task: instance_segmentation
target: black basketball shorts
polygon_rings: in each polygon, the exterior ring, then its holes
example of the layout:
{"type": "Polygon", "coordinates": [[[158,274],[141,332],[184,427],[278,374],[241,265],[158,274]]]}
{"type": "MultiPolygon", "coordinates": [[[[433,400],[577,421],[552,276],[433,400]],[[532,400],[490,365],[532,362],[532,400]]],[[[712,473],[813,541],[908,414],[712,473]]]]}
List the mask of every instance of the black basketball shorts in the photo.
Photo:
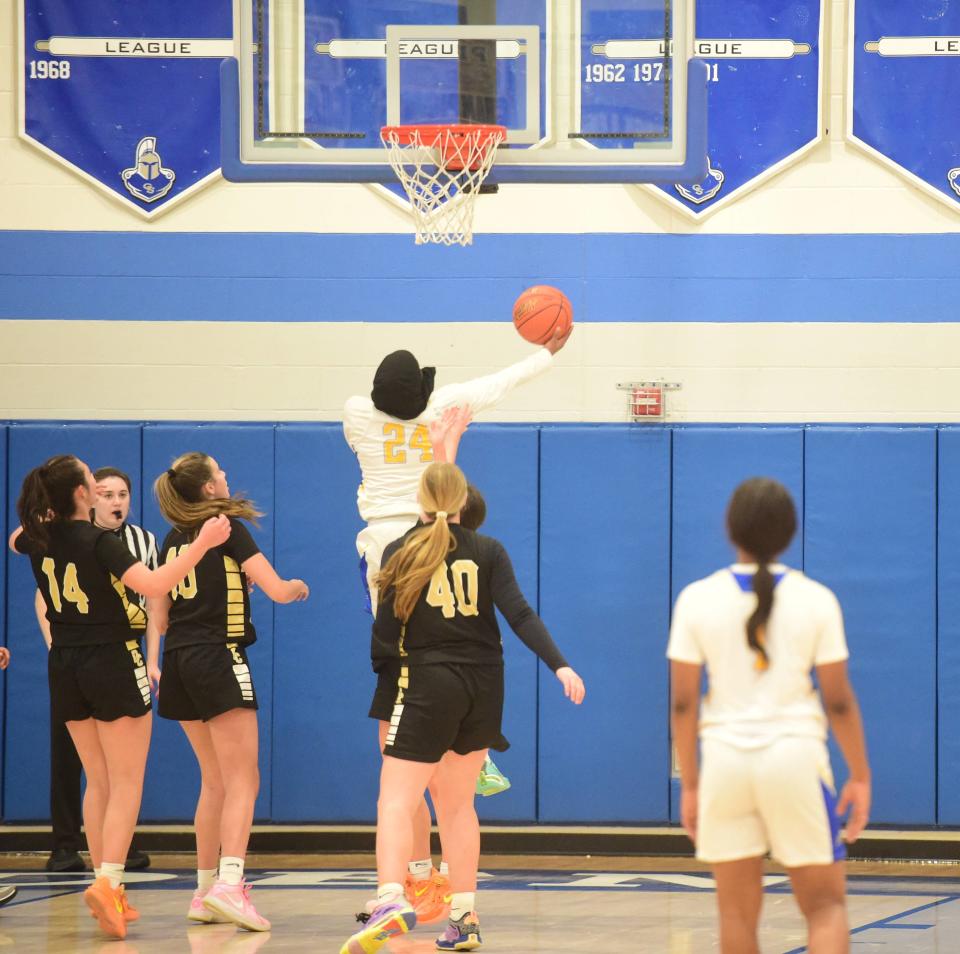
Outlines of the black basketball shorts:
{"type": "Polygon", "coordinates": [[[162,671],[158,696],[158,714],[164,718],[180,721],[209,720],[230,710],[239,708],[258,709],[257,700],[245,648],[237,643],[210,643],[180,647],[164,652],[162,671]]]}
{"type": "Polygon", "coordinates": [[[401,666],[399,661],[393,663],[385,664],[383,669],[379,672],[376,687],[368,714],[370,718],[387,722],[391,720],[398,692],[398,684],[401,666]]]}
{"type": "Polygon", "coordinates": [[[51,718],[56,722],[79,721],[91,718],[106,722],[125,717],[139,717],[151,712],[151,695],[140,640],[133,640],[86,646],[53,646],[48,654],[48,679],[51,698],[51,718]]]}
{"type": "Polygon", "coordinates": [[[383,750],[384,755],[424,763],[437,763],[448,750],[462,755],[488,748],[503,752],[510,746],[501,731],[504,681],[502,665],[432,664],[401,666],[387,737],[383,750]]]}

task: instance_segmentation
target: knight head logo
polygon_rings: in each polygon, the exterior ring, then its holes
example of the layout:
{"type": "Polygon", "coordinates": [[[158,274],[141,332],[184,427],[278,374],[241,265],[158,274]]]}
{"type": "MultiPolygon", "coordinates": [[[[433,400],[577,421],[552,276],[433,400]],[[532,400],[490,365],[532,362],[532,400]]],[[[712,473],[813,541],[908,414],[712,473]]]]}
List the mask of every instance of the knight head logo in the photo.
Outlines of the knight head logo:
{"type": "Polygon", "coordinates": [[[151,203],[165,196],[173,186],[176,177],[172,169],[164,168],[156,146],[157,138],[148,136],[141,139],[136,149],[135,166],[122,170],[121,177],[127,190],[136,198],[147,203],[151,203]]]}
{"type": "Polygon", "coordinates": [[[674,184],[676,190],[685,200],[698,205],[708,201],[715,197],[720,191],[725,178],[723,172],[712,167],[708,156],[708,168],[706,176],[701,182],[691,185],[674,184]]]}
{"type": "Polygon", "coordinates": [[[949,169],[947,176],[948,181],[953,191],[960,197],[960,167],[949,169]]]}

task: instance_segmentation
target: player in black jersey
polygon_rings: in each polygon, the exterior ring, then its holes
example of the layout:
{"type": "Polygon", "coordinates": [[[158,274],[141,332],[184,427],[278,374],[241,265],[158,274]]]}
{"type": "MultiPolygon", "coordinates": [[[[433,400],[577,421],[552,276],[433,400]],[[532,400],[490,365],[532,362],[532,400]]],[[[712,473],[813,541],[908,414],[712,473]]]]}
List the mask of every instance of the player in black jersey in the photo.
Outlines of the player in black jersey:
{"type": "Polygon", "coordinates": [[[585,694],[582,679],[568,666],[542,622],[520,593],[508,555],[499,541],[462,528],[457,521],[466,499],[466,478],[453,463],[433,463],[423,472],[418,495],[423,524],[388,546],[378,583],[381,596],[372,638],[374,668],[399,660],[401,666],[394,708],[384,747],[377,826],[378,903],[365,927],[342,945],[341,954],[369,954],[416,923],[416,915],[404,896],[402,881],[413,838],[413,817],[428,785],[434,790],[441,837],[448,857],[452,892],[450,922],[435,944],[439,950],[472,950],[480,946],[479,921],[473,909],[480,841],[474,802],[474,785],[487,748],[503,751],[509,746],[501,731],[503,695],[503,651],[495,610],[499,609],[520,638],[556,673],[568,698],[580,704],[585,694]]]}
{"type": "Polygon", "coordinates": [[[52,643],[47,662],[53,717],[65,722],[79,754],[87,779],[83,810],[90,856],[99,875],[84,897],[105,932],[124,938],[127,923],[140,916],[128,904],[122,885],[124,866],[139,810],[151,725],[151,706],[146,669],[138,641],[144,626],[142,609],[128,599],[127,588],[153,598],[165,593],[196,565],[209,548],[225,541],[231,532],[227,518],[211,519],[200,530],[197,549],[154,571],[143,565],[113,533],[96,527],[88,519],[96,497],[94,478],[86,464],[71,455],[60,455],[31,471],[25,478],[17,506],[21,526],[10,537],[10,549],[29,556],[37,586],[44,592],[52,643]]]}
{"type": "Polygon", "coordinates": [[[194,452],[180,456],[154,484],[162,515],[174,526],[160,547],[161,560],[170,561],[193,548],[197,528],[214,513],[227,516],[233,531],[228,542],[205,555],[192,572],[175,585],[172,596],[150,601],[149,612],[165,639],[162,676],[158,668],[159,640],[148,641],[148,668],[152,681],[159,679],[158,710],[161,717],[179,721],[195,753],[201,772],[201,788],[195,816],[199,881],[188,910],[188,920],[206,922],[227,919],[251,931],[269,931],[271,923],[256,912],[243,879],[245,857],[259,784],[257,702],[246,650],[257,638],[250,616],[248,581],[260,587],[273,601],[283,603],[306,599],[310,592],[303,580],[282,580],[260,550],[243,521],[262,516],[248,498],[231,496],[225,472],[211,456],[194,452]]]}

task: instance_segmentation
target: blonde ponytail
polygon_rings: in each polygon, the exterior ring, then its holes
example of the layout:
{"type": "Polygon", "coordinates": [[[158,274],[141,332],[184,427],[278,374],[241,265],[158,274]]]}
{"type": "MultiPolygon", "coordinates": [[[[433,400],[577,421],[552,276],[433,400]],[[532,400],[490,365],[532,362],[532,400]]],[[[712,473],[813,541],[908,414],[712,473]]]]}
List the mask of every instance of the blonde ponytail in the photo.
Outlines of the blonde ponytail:
{"type": "Polygon", "coordinates": [[[425,515],[435,518],[432,522],[418,529],[408,536],[403,546],[393,555],[378,575],[376,582],[382,595],[391,587],[394,591],[393,612],[403,623],[408,621],[424,587],[452,550],[456,548],[456,539],[450,531],[447,516],[457,514],[466,503],[467,489],[466,477],[456,465],[448,463],[433,463],[423,472],[418,493],[421,508],[425,515]]]}
{"type": "Polygon", "coordinates": [[[257,518],[263,515],[248,498],[233,496],[226,498],[208,498],[204,496],[202,487],[214,478],[209,456],[198,452],[190,452],[177,458],[169,469],[158,477],[154,483],[154,491],[163,517],[176,529],[186,532],[198,530],[207,518],[223,514],[256,522],[257,518]]]}

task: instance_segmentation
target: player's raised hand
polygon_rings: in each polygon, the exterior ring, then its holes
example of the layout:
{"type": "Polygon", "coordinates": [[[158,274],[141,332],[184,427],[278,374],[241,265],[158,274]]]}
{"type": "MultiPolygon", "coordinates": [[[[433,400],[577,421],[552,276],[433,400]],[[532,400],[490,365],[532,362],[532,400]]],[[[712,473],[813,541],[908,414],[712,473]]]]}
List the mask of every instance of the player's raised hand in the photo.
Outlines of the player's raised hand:
{"type": "Polygon", "coordinates": [[[565,696],[574,703],[578,705],[582,703],[585,697],[585,687],[582,679],[571,667],[562,667],[556,671],[556,676],[563,686],[565,696]]]}
{"type": "Polygon", "coordinates": [[[219,516],[210,518],[203,523],[197,538],[197,542],[207,549],[218,546],[226,541],[231,533],[231,525],[226,515],[220,514],[219,516]]]}
{"type": "Polygon", "coordinates": [[[553,356],[565,346],[571,335],[573,330],[573,325],[571,322],[565,330],[558,326],[555,330],[551,338],[543,345],[553,356]]]}
{"type": "Polygon", "coordinates": [[[428,426],[429,434],[434,453],[434,461],[439,462],[455,463],[460,439],[472,420],[472,408],[468,405],[448,407],[440,417],[431,422],[428,426]]]}

